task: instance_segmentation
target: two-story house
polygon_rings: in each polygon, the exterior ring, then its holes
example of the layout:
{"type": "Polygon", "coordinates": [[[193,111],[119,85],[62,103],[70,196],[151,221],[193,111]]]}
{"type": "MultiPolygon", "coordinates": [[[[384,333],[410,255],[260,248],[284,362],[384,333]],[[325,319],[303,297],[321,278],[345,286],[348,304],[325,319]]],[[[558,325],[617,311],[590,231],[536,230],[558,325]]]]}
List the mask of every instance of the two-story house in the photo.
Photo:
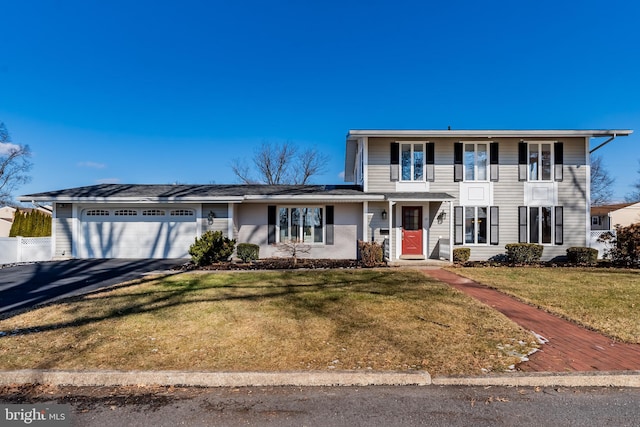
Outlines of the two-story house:
{"type": "Polygon", "coordinates": [[[405,131],[351,130],[346,138],[345,181],[356,184],[343,186],[325,185],[286,186],[260,185],[143,185],[105,184],[21,196],[20,201],[51,202],[54,207],[52,250],[56,258],[184,258],[195,238],[208,230],[218,230],[242,242],[259,244],[261,257],[287,256],[280,243],[300,240],[310,248],[308,256],[318,258],[358,258],[357,240],[376,241],[384,244],[389,261],[451,258],[454,247],[471,247],[472,259],[486,259],[503,253],[506,243],[529,242],[545,245],[543,259],[564,256],[569,246],[587,246],[590,224],[589,200],[590,184],[589,155],[591,138],[625,136],[633,132],[628,130],[557,130],[405,131]]]}

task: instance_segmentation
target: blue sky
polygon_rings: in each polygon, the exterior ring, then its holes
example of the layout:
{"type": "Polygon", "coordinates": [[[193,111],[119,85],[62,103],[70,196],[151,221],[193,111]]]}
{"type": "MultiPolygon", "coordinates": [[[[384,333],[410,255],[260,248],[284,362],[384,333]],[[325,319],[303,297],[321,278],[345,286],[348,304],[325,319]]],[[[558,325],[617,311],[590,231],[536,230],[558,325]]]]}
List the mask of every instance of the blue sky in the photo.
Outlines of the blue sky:
{"type": "Polygon", "coordinates": [[[109,182],[132,183],[235,183],[230,164],[233,158],[247,158],[263,141],[296,143],[302,147],[316,147],[331,158],[327,172],[315,182],[340,184],[344,163],[344,138],[348,129],[570,129],[635,129],[633,136],[617,139],[598,152],[616,181],[615,197],[621,199],[639,177],[640,143],[640,3],[631,1],[377,1],[176,1],[118,0],[18,1],[1,0],[3,46],[0,50],[0,121],[5,123],[15,143],[29,144],[33,152],[32,182],[17,191],[22,194],[109,182]]]}

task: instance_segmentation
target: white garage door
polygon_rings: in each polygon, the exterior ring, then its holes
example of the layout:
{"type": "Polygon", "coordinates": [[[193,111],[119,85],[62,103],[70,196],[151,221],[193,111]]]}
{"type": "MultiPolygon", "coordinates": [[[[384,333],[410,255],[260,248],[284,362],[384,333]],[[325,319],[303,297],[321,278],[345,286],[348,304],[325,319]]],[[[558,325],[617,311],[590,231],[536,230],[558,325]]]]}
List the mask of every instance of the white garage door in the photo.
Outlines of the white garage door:
{"type": "Polygon", "coordinates": [[[81,237],[78,256],[82,258],[183,258],[188,257],[188,249],[193,243],[196,236],[196,221],[195,208],[147,208],[117,207],[115,208],[99,208],[83,210],[81,216],[81,237]]]}

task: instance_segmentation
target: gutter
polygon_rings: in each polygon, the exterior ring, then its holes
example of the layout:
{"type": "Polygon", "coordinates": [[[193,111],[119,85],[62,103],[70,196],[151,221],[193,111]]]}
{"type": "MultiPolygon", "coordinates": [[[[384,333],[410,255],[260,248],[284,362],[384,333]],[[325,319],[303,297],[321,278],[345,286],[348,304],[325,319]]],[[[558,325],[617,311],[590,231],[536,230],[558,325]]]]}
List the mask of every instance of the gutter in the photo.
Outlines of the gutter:
{"type": "MultiPolygon", "coordinates": [[[[617,136],[617,135],[615,132],[611,137],[604,142],[599,145],[593,149],[589,151],[589,154],[591,154],[597,150],[601,148],[610,142],[614,140],[617,136]]],[[[625,134],[624,136],[626,136],[625,134]]]]}

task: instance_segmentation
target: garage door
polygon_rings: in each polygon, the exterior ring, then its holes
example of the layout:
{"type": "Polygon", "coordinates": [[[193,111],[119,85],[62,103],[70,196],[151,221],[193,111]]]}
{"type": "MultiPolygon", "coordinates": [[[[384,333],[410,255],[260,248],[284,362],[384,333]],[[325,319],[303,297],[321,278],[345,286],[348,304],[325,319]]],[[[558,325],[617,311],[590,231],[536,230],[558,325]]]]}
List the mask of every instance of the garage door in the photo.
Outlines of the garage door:
{"type": "Polygon", "coordinates": [[[81,216],[81,239],[78,252],[79,258],[183,258],[188,257],[188,250],[196,235],[196,217],[194,208],[144,208],[119,207],[107,209],[101,208],[83,210],[81,216]]]}

